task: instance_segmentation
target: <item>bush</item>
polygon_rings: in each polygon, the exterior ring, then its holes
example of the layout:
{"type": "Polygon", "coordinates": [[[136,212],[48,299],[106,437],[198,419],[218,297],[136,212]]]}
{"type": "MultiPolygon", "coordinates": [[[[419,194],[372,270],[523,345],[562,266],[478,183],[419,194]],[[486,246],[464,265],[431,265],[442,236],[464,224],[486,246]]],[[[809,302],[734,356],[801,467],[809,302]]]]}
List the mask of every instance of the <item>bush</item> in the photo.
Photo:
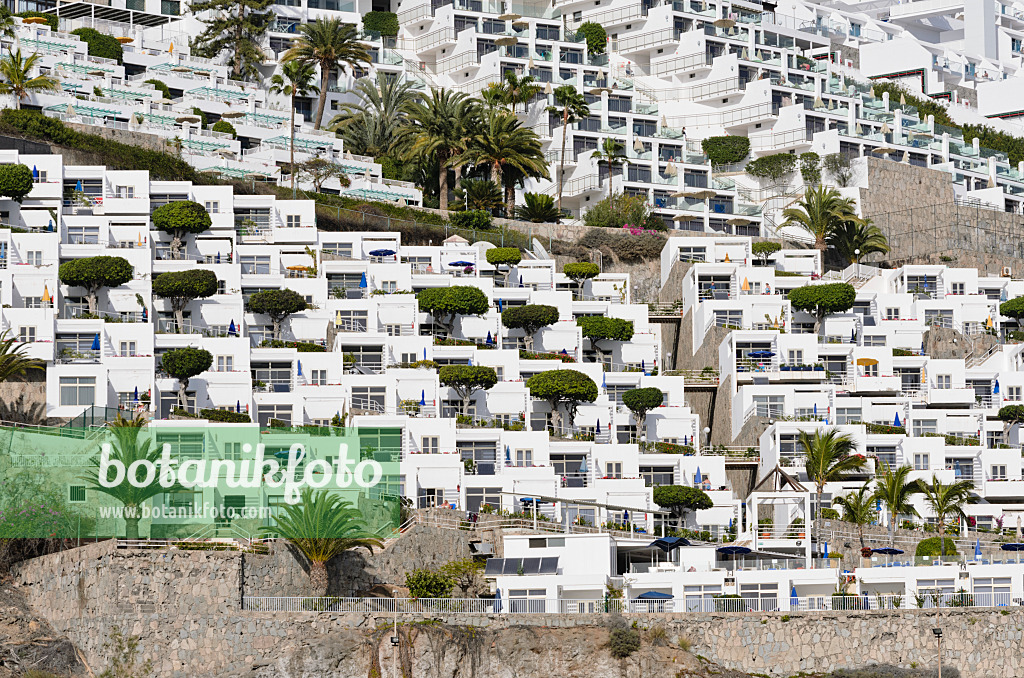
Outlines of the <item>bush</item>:
{"type": "Polygon", "coordinates": [[[584,222],[586,226],[593,228],[608,228],[621,229],[627,224],[634,227],[656,230],[665,230],[664,220],[651,212],[651,207],[646,200],[637,196],[625,196],[621,193],[616,193],[594,204],[584,215],[584,222]]]}
{"type": "Polygon", "coordinates": [[[31,169],[22,164],[5,164],[0,166],[0,196],[9,197],[19,203],[31,192],[34,183],[31,169]]]}
{"type": "Polygon", "coordinates": [[[778,182],[795,170],[797,162],[796,156],[788,153],[779,153],[761,157],[747,163],[745,171],[753,177],[769,180],[773,182],[778,182]]]}
{"type": "Polygon", "coordinates": [[[410,598],[449,598],[454,584],[452,579],[446,575],[436,571],[420,568],[406,574],[406,586],[409,590],[410,598]]]}
{"type": "Polygon", "coordinates": [[[531,193],[526,193],[524,197],[525,205],[516,207],[515,212],[516,218],[525,221],[536,223],[555,223],[559,221],[560,215],[555,205],[554,197],[545,194],[531,193]]]}
{"type": "Polygon", "coordinates": [[[806,152],[799,155],[801,177],[806,184],[821,184],[821,178],[820,157],[817,153],[811,152],[806,152]]]}
{"type": "Polygon", "coordinates": [[[167,99],[172,99],[170,88],[162,81],[158,79],[153,78],[143,81],[147,84],[152,84],[155,90],[161,92],[162,96],[167,99]]]}
{"type": "Polygon", "coordinates": [[[853,178],[853,174],[852,163],[850,157],[843,153],[835,153],[826,155],[822,159],[822,167],[833,179],[839,187],[847,187],[851,182],[853,178]]]}
{"type": "Polygon", "coordinates": [[[998,419],[1004,422],[1011,423],[1019,423],[1024,422],[1024,405],[1007,405],[1000,408],[997,415],[998,419]]]}
{"type": "MultiPolygon", "coordinates": [[[[942,548],[941,544],[942,540],[938,536],[924,539],[918,543],[915,552],[915,556],[920,557],[932,557],[939,556],[942,548]]],[[[941,555],[946,556],[954,556],[959,555],[953,538],[947,535],[944,541],[944,551],[941,555]]]]}
{"type": "Polygon", "coordinates": [[[300,352],[326,352],[326,348],[322,345],[310,342],[296,341],[287,341],[275,339],[264,340],[260,343],[260,347],[281,348],[293,348],[300,352]]]}
{"type": "Polygon", "coordinates": [[[1019,320],[1024,316],[1024,297],[1018,297],[1001,303],[999,309],[1000,314],[1019,320]]]}
{"type": "Polygon", "coordinates": [[[199,108],[194,106],[192,109],[192,114],[200,118],[200,123],[202,128],[208,128],[208,120],[206,114],[203,110],[199,108]]]}
{"type": "Polygon", "coordinates": [[[821,512],[821,518],[824,519],[836,520],[840,519],[840,514],[838,510],[830,508],[822,508],[820,514],[821,512]]]}
{"type": "Polygon", "coordinates": [[[203,186],[214,182],[211,178],[196,171],[191,165],[174,155],[117,142],[95,135],[76,132],[57,119],[44,116],[40,111],[5,109],[0,112],[0,131],[49,142],[57,145],[95,154],[89,164],[104,165],[111,169],[126,170],[149,170],[151,179],[171,181],[189,181],[203,186]]]}
{"type": "Polygon", "coordinates": [[[486,250],[485,257],[487,262],[494,266],[511,266],[519,264],[522,259],[522,253],[518,248],[512,247],[494,247],[486,250]]]}
{"type": "Polygon", "coordinates": [[[31,11],[25,11],[12,15],[21,18],[39,17],[45,19],[47,24],[52,31],[59,31],[59,17],[53,14],[31,11]]]}
{"type": "Polygon", "coordinates": [[[225,120],[219,120],[211,126],[212,131],[217,132],[230,134],[233,138],[237,136],[236,131],[233,125],[225,120]]]}
{"type": "Polygon", "coordinates": [[[91,28],[78,28],[70,33],[77,36],[88,44],[88,55],[97,57],[115,60],[120,65],[123,61],[123,49],[120,42],[114,37],[100,32],[91,28]]]}
{"type": "Polygon", "coordinates": [[[638,631],[634,629],[616,629],[611,631],[608,644],[609,650],[614,657],[622,659],[628,657],[640,649],[640,635],[638,631]]]}
{"type": "Polygon", "coordinates": [[[766,265],[767,265],[769,258],[774,254],[780,251],[782,247],[780,243],[768,241],[761,241],[752,243],[752,253],[762,261],[766,265]]]}
{"type": "Polygon", "coordinates": [[[170,376],[180,380],[187,380],[209,369],[212,364],[212,354],[208,351],[191,347],[183,347],[168,351],[162,356],[161,365],[170,376]]]}
{"type": "Polygon", "coordinates": [[[466,210],[464,211],[451,213],[450,217],[450,221],[453,227],[468,230],[487,230],[492,228],[493,222],[491,214],[484,210],[466,210]]]}
{"type": "Polygon", "coordinates": [[[197,234],[208,230],[212,225],[212,219],[204,206],[194,201],[183,200],[168,203],[159,207],[153,211],[151,218],[155,229],[172,235],[178,238],[182,238],[188,234],[197,234]]]}
{"type": "Polygon", "coordinates": [[[582,34],[585,38],[587,45],[587,50],[589,55],[603,54],[606,50],[607,44],[607,34],[605,28],[600,24],[593,22],[585,22],[578,27],[577,31],[577,35],[582,34]]]}
{"type": "Polygon", "coordinates": [[[713,166],[733,164],[741,161],[749,155],[750,145],[749,138],[742,136],[722,136],[720,137],[709,137],[703,140],[701,146],[713,166]]]}
{"type": "Polygon", "coordinates": [[[371,31],[379,33],[383,36],[397,36],[399,31],[399,23],[396,13],[385,11],[370,11],[363,16],[363,28],[367,31],[371,31]]]}
{"type": "Polygon", "coordinates": [[[201,409],[199,414],[200,418],[214,422],[231,423],[251,423],[251,418],[247,413],[237,412],[227,410],[209,409],[201,409]]]}

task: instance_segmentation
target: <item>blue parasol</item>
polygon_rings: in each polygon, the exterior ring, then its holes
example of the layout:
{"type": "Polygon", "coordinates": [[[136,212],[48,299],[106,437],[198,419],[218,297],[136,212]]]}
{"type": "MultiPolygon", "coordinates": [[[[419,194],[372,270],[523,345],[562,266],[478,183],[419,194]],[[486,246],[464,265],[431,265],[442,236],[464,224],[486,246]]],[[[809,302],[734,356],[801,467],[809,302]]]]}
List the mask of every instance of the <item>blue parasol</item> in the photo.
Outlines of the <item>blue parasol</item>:
{"type": "Polygon", "coordinates": [[[791,600],[790,602],[791,608],[795,608],[799,606],[799,601],[794,584],[791,589],[791,600]]]}
{"type": "Polygon", "coordinates": [[[899,415],[898,411],[895,415],[894,422],[894,426],[898,427],[902,426],[899,415]]]}
{"type": "Polygon", "coordinates": [[[602,388],[607,388],[606,379],[606,373],[602,372],[602,385],[601,383],[602,388]]]}
{"type": "Polygon", "coordinates": [[[215,257],[215,262],[216,264],[220,264],[221,262],[221,254],[222,253],[218,252],[215,257]]]}
{"type": "Polygon", "coordinates": [[[508,445],[506,445],[505,450],[505,460],[507,465],[511,465],[511,460],[510,449],[508,445]]]}
{"type": "Polygon", "coordinates": [[[568,354],[565,348],[563,348],[560,353],[562,354],[560,355],[565,355],[567,356],[568,354]]]}
{"type": "Polygon", "coordinates": [[[828,544],[827,542],[823,542],[823,558],[828,559],[828,544]]]}
{"type": "Polygon", "coordinates": [[[500,589],[496,589],[494,601],[494,613],[500,613],[502,609],[501,600],[501,593],[500,589]]]}
{"type": "Polygon", "coordinates": [[[872,553],[883,555],[900,555],[904,553],[904,551],[893,547],[881,547],[877,548],[871,549],[872,553]]]}
{"type": "Polygon", "coordinates": [[[975,558],[979,560],[982,556],[982,551],[980,541],[980,537],[976,540],[975,551],[975,558]]]}
{"type": "Polygon", "coordinates": [[[427,360],[427,350],[425,346],[423,349],[423,360],[427,360]]]}
{"type": "Polygon", "coordinates": [[[580,465],[579,470],[580,473],[587,473],[588,471],[587,459],[584,457],[580,465]]]}
{"type": "Polygon", "coordinates": [[[489,345],[494,345],[494,340],[490,331],[489,330],[486,339],[486,344],[489,345]]]}
{"type": "Polygon", "coordinates": [[[630,519],[628,510],[624,510],[623,517],[623,519],[624,523],[628,524],[630,519]]]}
{"type": "Polygon", "coordinates": [[[134,398],[133,398],[135,402],[138,402],[139,398],[138,387],[136,386],[134,390],[134,398]]]}
{"type": "Polygon", "coordinates": [[[425,390],[421,390],[421,397],[420,404],[421,406],[425,406],[425,390]]]}
{"type": "Polygon", "coordinates": [[[235,324],[233,320],[231,320],[228,330],[228,335],[231,336],[237,336],[237,329],[235,324]]]}
{"type": "Polygon", "coordinates": [[[524,287],[522,276],[520,273],[519,280],[519,286],[520,288],[524,287]]]}
{"type": "Polygon", "coordinates": [[[79,179],[76,184],[75,190],[80,192],[84,190],[83,189],[82,181],[79,179]]]}
{"type": "Polygon", "coordinates": [[[667,553],[682,546],[690,546],[691,544],[687,539],[680,537],[662,537],[648,544],[648,548],[658,548],[667,553]]]}
{"type": "Polygon", "coordinates": [[[600,435],[601,431],[600,421],[598,418],[596,425],[596,433],[600,435]]]}
{"type": "Polygon", "coordinates": [[[92,344],[91,349],[95,351],[100,349],[100,335],[97,333],[94,338],[92,344]]]}
{"type": "Polygon", "coordinates": [[[240,400],[236,400],[236,413],[238,413],[241,411],[240,404],[240,400]]]}
{"type": "Polygon", "coordinates": [[[303,376],[302,373],[302,369],[301,360],[300,360],[298,361],[297,362],[297,376],[303,376]]]}
{"type": "Polygon", "coordinates": [[[816,418],[817,416],[817,407],[816,402],[813,406],[813,414],[816,418]]]}
{"type": "Polygon", "coordinates": [[[473,266],[473,262],[463,261],[459,261],[451,262],[450,261],[448,265],[452,267],[462,267],[462,268],[466,267],[473,266]]]}
{"type": "Polygon", "coordinates": [[[752,358],[768,358],[772,357],[776,354],[769,350],[755,350],[747,353],[747,357],[752,358]]]}
{"type": "Polygon", "coordinates": [[[359,284],[359,288],[364,289],[367,287],[367,280],[365,272],[361,273],[361,278],[359,284]]]}
{"type": "Polygon", "coordinates": [[[39,177],[39,172],[36,165],[33,165],[32,172],[33,179],[38,179],[39,177]]]}
{"type": "Polygon", "coordinates": [[[998,378],[994,381],[993,394],[999,394],[1000,390],[999,391],[1000,388],[998,378]]]}
{"type": "Polygon", "coordinates": [[[673,600],[673,595],[655,591],[648,591],[638,595],[634,600],[673,600]]]}
{"type": "Polygon", "coordinates": [[[379,257],[392,256],[396,253],[394,250],[386,249],[378,249],[368,252],[372,256],[379,257]]]}
{"type": "Polygon", "coordinates": [[[699,465],[697,466],[695,474],[695,483],[699,486],[702,482],[702,476],[699,465]]]}
{"type": "Polygon", "coordinates": [[[1000,545],[1001,550],[1015,552],[1024,551],[1024,543],[1009,543],[1005,544],[1000,545]]]}
{"type": "Polygon", "coordinates": [[[641,365],[641,370],[646,377],[646,369],[645,362],[642,358],[641,365]]]}
{"type": "Polygon", "coordinates": [[[500,313],[503,309],[502,306],[502,301],[499,297],[497,300],[497,307],[500,313]]]}

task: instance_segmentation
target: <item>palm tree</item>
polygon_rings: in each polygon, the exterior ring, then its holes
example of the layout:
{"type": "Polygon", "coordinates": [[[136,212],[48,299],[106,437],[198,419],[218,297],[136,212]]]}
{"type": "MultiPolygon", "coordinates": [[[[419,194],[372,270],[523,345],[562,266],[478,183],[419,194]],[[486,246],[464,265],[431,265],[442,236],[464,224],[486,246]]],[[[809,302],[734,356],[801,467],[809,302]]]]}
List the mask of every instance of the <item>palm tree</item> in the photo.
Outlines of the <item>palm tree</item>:
{"type": "Polygon", "coordinates": [[[919,515],[910,500],[913,495],[922,492],[921,484],[918,480],[909,481],[908,477],[912,470],[909,465],[903,465],[895,468],[883,463],[880,473],[876,474],[874,498],[885,504],[889,519],[890,546],[894,545],[896,521],[898,515],[919,515]]]}
{"type": "Polygon", "coordinates": [[[29,370],[43,369],[45,363],[38,359],[30,357],[26,354],[28,344],[10,336],[10,330],[6,330],[0,334],[0,382],[7,382],[13,377],[22,376],[29,370]]]}
{"type": "Polygon", "coordinates": [[[524,221],[528,221],[536,223],[556,223],[561,215],[555,207],[552,197],[548,195],[528,192],[524,194],[524,198],[525,206],[518,207],[516,211],[517,218],[524,221]]]}
{"type": "Polygon", "coordinates": [[[0,94],[14,94],[16,110],[20,108],[21,101],[27,98],[31,92],[59,90],[61,85],[58,80],[47,75],[30,76],[41,56],[37,52],[23,58],[20,48],[16,51],[10,52],[0,59],[0,94]]]}
{"type": "Polygon", "coordinates": [[[373,156],[379,159],[383,157],[397,158],[406,155],[414,131],[409,123],[408,113],[418,96],[411,82],[401,82],[393,78],[379,79],[375,82],[366,77],[357,81],[355,88],[360,100],[358,104],[343,104],[341,112],[330,121],[329,128],[337,132],[346,141],[346,147],[360,154],[373,156]]]}
{"type": "Polygon", "coordinates": [[[820,185],[807,188],[803,198],[797,202],[797,206],[787,208],[782,212],[785,219],[781,226],[795,225],[804,229],[814,236],[816,249],[824,251],[829,236],[841,227],[844,222],[860,222],[855,213],[855,202],[851,199],[842,197],[836,189],[820,185]]]}
{"type": "MultiPolygon", "coordinates": [[[[82,478],[89,488],[111,497],[124,505],[125,538],[131,540],[139,539],[139,521],[142,516],[141,509],[143,504],[157,495],[182,489],[177,483],[167,487],[162,485],[158,475],[152,477],[149,483],[139,486],[125,479],[118,485],[109,487],[100,482],[100,458],[96,457],[92,467],[87,470],[82,478]]],[[[126,470],[136,463],[143,467],[153,465],[159,468],[162,451],[160,446],[155,445],[152,436],[140,440],[140,435],[149,422],[140,414],[132,419],[126,419],[119,412],[117,418],[107,424],[111,435],[109,443],[109,459],[120,463],[126,470]]]]}
{"type": "Polygon", "coordinates": [[[464,201],[465,208],[469,210],[490,210],[499,208],[503,206],[502,192],[498,185],[488,179],[463,179],[455,190],[457,199],[464,201]]]}
{"type": "Polygon", "coordinates": [[[465,151],[467,132],[471,127],[475,107],[465,94],[448,90],[431,90],[431,96],[424,101],[410,104],[409,117],[416,131],[416,136],[409,154],[421,154],[425,156],[432,156],[437,159],[438,167],[440,210],[448,210],[448,168],[451,160],[465,151]]]}
{"type": "Polygon", "coordinates": [[[530,75],[518,76],[515,72],[510,70],[505,72],[504,85],[504,94],[505,102],[512,107],[513,113],[518,104],[522,103],[524,106],[524,110],[528,109],[529,102],[542,90],[542,86],[536,84],[534,77],[530,75]]]}
{"type": "Polygon", "coordinates": [[[827,244],[835,250],[837,256],[846,264],[859,263],[859,259],[870,253],[876,253],[885,254],[889,252],[888,240],[884,233],[868,219],[864,219],[856,221],[843,221],[826,239],[827,244]]]}
{"type": "Polygon", "coordinates": [[[930,507],[938,522],[938,529],[940,540],[940,555],[945,555],[945,546],[944,539],[946,518],[950,517],[966,518],[963,508],[966,504],[975,502],[976,498],[972,493],[974,488],[973,482],[965,480],[955,481],[949,484],[943,484],[933,475],[932,482],[923,484],[922,492],[925,503],[930,507]]]}
{"type": "Polygon", "coordinates": [[[862,468],[865,463],[864,457],[852,455],[856,448],[856,443],[850,435],[841,433],[836,429],[826,431],[816,430],[813,435],[803,431],[799,432],[798,443],[803,449],[805,458],[805,469],[808,479],[816,485],[817,495],[815,515],[815,533],[819,522],[817,518],[821,507],[821,498],[825,483],[839,481],[850,472],[862,468]]]}
{"type": "Polygon", "coordinates": [[[864,535],[864,526],[869,524],[874,520],[875,512],[873,495],[868,489],[868,481],[857,490],[833,499],[833,506],[838,506],[843,509],[842,520],[854,523],[857,527],[859,539],[862,548],[865,548],[864,535]]]}
{"type": "Polygon", "coordinates": [[[553,93],[555,105],[548,108],[549,112],[559,115],[562,119],[562,139],[560,159],[558,173],[558,191],[556,207],[560,214],[564,179],[564,168],[568,125],[579,120],[589,117],[590,113],[585,97],[572,85],[565,85],[555,89],[553,93]]]}
{"type": "Polygon", "coordinates": [[[614,166],[628,163],[623,144],[610,137],[606,137],[603,141],[600,148],[593,153],[593,156],[599,163],[603,161],[608,164],[608,181],[609,197],[611,196],[612,190],[612,171],[614,166]]]}
{"type": "Polygon", "coordinates": [[[277,534],[287,540],[306,557],[310,565],[309,573],[312,597],[322,597],[326,595],[329,585],[327,566],[330,560],[348,550],[365,547],[372,553],[374,547],[383,548],[383,543],[379,537],[367,531],[361,512],[336,495],[306,487],[302,490],[299,504],[281,504],[282,513],[275,516],[275,527],[262,528],[264,532],[277,534]]]}
{"type": "Polygon", "coordinates": [[[533,131],[522,127],[518,119],[506,110],[485,111],[478,130],[470,139],[466,155],[468,160],[474,164],[490,166],[491,180],[505,189],[506,214],[510,216],[514,213],[514,181],[519,178],[513,173],[518,172],[525,177],[548,177],[547,167],[539,140],[533,131]]]}
{"type": "Polygon", "coordinates": [[[359,41],[356,27],[336,19],[318,19],[312,23],[307,23],[300,26],[301,35],[296,45],[288,50],[282,58],[282,62],[297,60],[318,65],[321,71],[318,106],[314,122],[314,129],[319,129],[322,121],[330,75],[336,67],[344,71],[346,66],[354,69],[360,63],[369,63],[371,58],[367,48],[359,41]]]}
{"type": "Polygon", "coordinates": [[[0,12],[0,37],[8,38],[12,40],[15,38],[16,30],[16,26],[13,15],[8,11],[0,12]]]}
{"type": "Polygon", "coordinates": [[[291,117],[290,148],[290,168],[293,196],[294,198],[296,176],[294,150],[295,130],[296,98],[306,96],[311,93],[319,93],[320,89],[314,84],[315,70],[312,63],[299,60],[294,60],[283,63],[280,73],[273,74],[270,91],[273,94],[280,94],[290,98],[291,117]]]}

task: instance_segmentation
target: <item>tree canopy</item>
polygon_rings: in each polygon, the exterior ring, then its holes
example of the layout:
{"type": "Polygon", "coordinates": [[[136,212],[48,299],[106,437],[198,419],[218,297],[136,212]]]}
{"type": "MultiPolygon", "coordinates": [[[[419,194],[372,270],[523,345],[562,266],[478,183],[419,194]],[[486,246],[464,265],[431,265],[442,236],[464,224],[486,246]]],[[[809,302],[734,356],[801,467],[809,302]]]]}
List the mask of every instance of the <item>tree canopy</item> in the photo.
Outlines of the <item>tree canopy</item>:
{"type": "Polygon", "coordinates": [[[99,289],[120,286],[132,280],[134,274],[132,265],[125,259],[121,257],[105,256],[95,256],[68,261],[60,265],[58,272],[60,281],[68,286],[85,288],[87,295],[90,313],[96,314],[97,310],[97,302],[96,297],[99,289]]]}
{"type": "Polygon", "coordinates": [[[782,245],[780,243],[768,241],[760,241],[752,244],[752,253],[766,266],[770,257],[782,249],[782,245]]]}
{"type": "Polygon", "coordinates": [[[705,492],[697,488],[677,485],[666,485],[653,488],[653,499],[656,504],[671,511],[675,517],[680,518],[686,510],[703,510],[713,508],[713,501],[705,492]]]}
{"type": "Polygon", "coordinates": [[[575,370],[567,369],[559,369],[540,373],[534,375],[527,380],[526,385],[532,397],[547,401],[554,413],[559,405],[563,406],[569,416],[569,423],[572,424],[579,404],[596,400],[598,393],[597,384],[588,376],[575,370]]]}
{"type": "Polygon", "coordinates": [[[999,309],[1000,313],[1005,316],[1020,320],[1024,315],[1024,297],[1018,297],[1001,303],[999,309]]]}
{"type": "Polygon", "coordinates": [[[646,435],[645,421],[648,412],[662,405],[664,398],[664,394],[660,389],[653,387],[647,387],[629,390],[622,394],[622,402],[634,415],[638,431],[641,435],[641,440],[645,439],[646,435]]]}
{"type": "Polygon", "coordinates": [[[540,329],[555,324],[559,318],[559,313],[557,308],[553,306],[537,304],[529,304],[523,306],[511,307],[503,310],[501,316],[502,322],[505,327],[511,329],[522,329],[525,334],[528,349],[532,349],[533,336],[540,329]]]}
{"type": "Polygon", "coordinates": [[[269,316],[274,325],[273,330],[275,338],[280,338],[280,325],[289,316],[307,309],[308,305],[303,296],[290,289],[282,289],[278,290],[264,290],[250,296],[248,307],[251,312],[269,316]]]}
{"type": "Polygon", "coordinates": [[[563,269],[564,275],[574,281],[577,285],[581,287],[584,281],[595,277],[600,274],[600,270],[596,263],[589,262],[566,263],[563,269]]]}
{"type": "Polygon", "coordinates": [[[153,280],[152,290],[155,295],[170,301],[180,332],[184,325],[183,314],[184,308],[193,300],[212,296],[217,293],[218,283],[216,275],[213,271],[202,269],[187,269],[185,270],[162,273],[153,280]]]}
{"type": "Polygon", "coordinates": [[[584,316],[577,319],[577,324],[581,327],[583,337],[590,339],[596,348],[598,343],[602,341],[629,341],[634,335],[634,326],[632,321],[602,316],[584,316]]]}
{"type": "Polygon", "coordinates": [[[997,416],[999,420],[1009,423],[1020,423],[1024,422],[1024,405],[1007,405],[1000,408],[997,416]]]}
{"type": "Polygon", "coordinates": [[[439,368],[439,383],[454,389],[463,401],[465,407],[469,406],[469,402],[477,391],[490,389],[498,382],[496,372],[493,368],[484,366],[458,365],[447,365],[439,368]]]}
{"type": "Polygon", "coordinates": [[[513,266],[519,264],[522,259],[521,251],[515,247],[495,247],[487,250],[485,255],[488,263],[495,266],[513,266]]]}
{"type": "Polygon", "coordinates": [[[172,377],[179,380],[179,404],[183,409],[188,407],[186,390],[190,379],[195,376],[208,370],[212,366],[213,356],[208,350],[191,347],[184,347],[169,351],[162,356],[161,363],[162,368],[172,377]]]}
{"type": "Polygon", "coordinates": [[[791,290],[787,296],[794,309],[808,312],[816,316],[816,326],[820,327],[826,316],[836,313],[844,312],[852,308],[856,298],[856,289],[848,283],[830,283],[817,285],[808,285],[791,290]]]}
{"type": "Polygon", "coordinates": [[[469,286],[455,286],[443,288],[429,288],[420,291],[417,295],[420,310],[431,313],[435,322],[445,328],[449,334],[453,331],[455,318],[460,315],[481,315],[487,312],[490,303],[486,295],[478,288],[469,286]]]}
{"type": "Polygon", "coordinates": [[[155,229],[172,235],[171,250],[175,257],[180,250],[182,239],[189,234],[199,234],[209,229],[212,225],[212,219],[204,206],[190,200],[171,202],[162,206],[153,211],[151,218],[155,229]]]}
{"type": "Polygon", "coordinates": [[[0,196],[6,196],[20,203],[32,190],[34,183],[32,172],[25,164],[5,164],[0,166],[0,196]]]}

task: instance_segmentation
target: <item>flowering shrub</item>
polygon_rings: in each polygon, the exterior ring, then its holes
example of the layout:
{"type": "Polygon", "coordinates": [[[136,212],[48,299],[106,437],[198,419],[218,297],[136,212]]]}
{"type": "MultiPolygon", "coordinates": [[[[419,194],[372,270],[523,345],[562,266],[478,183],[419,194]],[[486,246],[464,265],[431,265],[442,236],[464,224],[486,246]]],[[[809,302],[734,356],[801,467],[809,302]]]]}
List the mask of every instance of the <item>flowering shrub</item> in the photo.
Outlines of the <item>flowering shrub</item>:
{"type": "Polygon", "coordinates": [[[622,229],[627,232],[631,235],[636,236],[648,234],[658,234],[659,232],[655,230],[651,229],[646,229],[642,227],[635,226],[627,223],[622,226],[622,229]]]}

